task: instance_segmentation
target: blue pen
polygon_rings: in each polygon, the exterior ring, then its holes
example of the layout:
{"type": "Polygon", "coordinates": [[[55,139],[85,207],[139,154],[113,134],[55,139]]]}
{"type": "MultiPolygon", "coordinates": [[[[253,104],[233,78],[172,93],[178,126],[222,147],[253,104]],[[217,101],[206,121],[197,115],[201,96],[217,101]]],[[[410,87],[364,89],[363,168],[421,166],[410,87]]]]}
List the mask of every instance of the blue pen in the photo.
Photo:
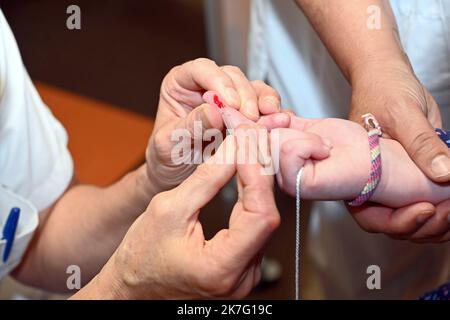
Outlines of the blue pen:
{"type": "Polygon", "coordinates": [[[12,247],[14,240],[17,227],[20,214],[20,209],[16,207],[13,207],[10,212],[7,219],[3,229],[2,240],[6,240],[6,243],[3,255],[3,261],[4,263],[8,260],[12,247]]]}
{"type": "Polygon", "coordinates": [[[442,129],[438,129],[440,128],[436,129],[435,130],[437,134],[440,138],[447,146],[448,147],[450,147],[450,131],[449,131],[442,129]]]}

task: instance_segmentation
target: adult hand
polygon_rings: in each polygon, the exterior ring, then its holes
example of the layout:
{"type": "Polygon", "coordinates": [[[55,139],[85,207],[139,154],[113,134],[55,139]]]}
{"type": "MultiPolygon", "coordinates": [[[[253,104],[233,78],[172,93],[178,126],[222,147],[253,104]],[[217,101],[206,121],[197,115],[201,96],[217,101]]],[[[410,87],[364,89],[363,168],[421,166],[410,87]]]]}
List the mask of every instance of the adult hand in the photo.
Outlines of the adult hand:
{"type": "Polygon", "coordinates": [[[148,176],[153,188],[153,194],[172,188],[180,183],[195,170],[196,164],[173,164],[171,157],[171,152],[177,141],[171,141],[171,135],[177,129],[187,129],[194,140],[194,122],[199,121],[202,131],[213,128],[223,130],[222,118],[216,107],[203,102],[202,94],[208,90],[213,90],[220,96],[223,102],[229,106],[237,109],[249,119],[262,122],[270,127],[284,127],[288,125],[289,117],[281,117],[276,114],[280,108],[280,99],[276,91],[261,81],[249,81],[238,68],[230,66],[219,67],[213,61],[203,58],[188,62],[171,70],[164,79],[161,87],[160,100],[153,133],[148,146],[146,155],[148,176]]]}
{"type": "Polygon", "coordinates": [[[236,147],[238,139],[233,136],[228,136],[215,155],[197,168],[195,172],[176,188],[159,194],[154,197],[146,211],[132,225],[120,246],[98,276],[79,293],[79,298],[168,298],[175,299],[198,298],[243,298],[258,283],[261,275],[260,268],[263,247],[275,228],[279,225],[280,219],[275,203],[273,189],[273,177],[261,174],[262,164],[236,164],[237,149],[244,147],[248,150],[248,140],[236,147]],[[199,219],[200,210],[208,203],[233,176],[237,170],[238,199],[232,211],[229,222],[229,228],[220,231],[210,240],[206,240],[199,219]],[[223,163],[224,159],[235,159],[230,163],[223,163]],[[232,152],[231,157],[226,157],[225,152],[232,152]]]}
{"type": "Polygon", "coordinates": [[[439,108],[430,93],[419,81],[415,76],[410,66],[400,63],[385,68],[379,66],[377,71],[372,71],[352,80],[353,91],[351,105],[350,120],[361,122],[361,115],[371,112],[376,117],[382,128],[385,137],[389,137],[400,142],[417,166],[432,180],[436,182],[450,182],[450,150],[439,138],[433,128],[442,128],[442,123],[439,108]]]}
{"type": "MultiPolygon", "coordinates": [[[[429,93],[416,78],[408,59],[402,47],[394,14],[388,0],[335,1],[317,0],[318,1],[296,0],[341,70],[352,86],[352,98],[350,119],[361,123],[361,115],[370,112],[376,116],[386,135],[400,142],[421,170],[431,179],[437,182],[446,182],[450,180],[450,153],[433,131],[433,127],[441,127],[441,121],[437,105],[429,93]],[[369,6],[377,6],[381,24],[376,28],[369,28],[367,12],[369,6]]],[[[369,205],[351,210],[362,227],[369,231],[389,233],[396,237],[400,236],[416,241],[439,241],[448,238],[444,235],[448,229],[447,219],[450,206],[444,202],[435,207],[429,203],[420,203],[394,211],[389,208],[369,205]]]]}
{"type": "MultiPolygon", "coordinates": [[[[352,81],[353,90],[350,119],[361,123],[361,115],[370,112],[377,118],[385,136],[399,141],[419,168],[431,179],[437,182],[446,182],[450,180],[450,153],[448,148],[438,137],[434,131],[434,127],[442,127],[441,117],[437,104],[428,91],[417,79],[409,65],[400,63],[389,65],[380,63],[375,70],[366,70],[363,75],[356,76],[352,81]]],[[[365,230],[373,232],[382,232],[397,238],[407,239],[420,242],[441,242],[450,240],[450,201],[445,201],[436,206],[429,203],[419,203],[396,210],[369,203],[357,208],[349,207],[355,219],[365,230]]]]}

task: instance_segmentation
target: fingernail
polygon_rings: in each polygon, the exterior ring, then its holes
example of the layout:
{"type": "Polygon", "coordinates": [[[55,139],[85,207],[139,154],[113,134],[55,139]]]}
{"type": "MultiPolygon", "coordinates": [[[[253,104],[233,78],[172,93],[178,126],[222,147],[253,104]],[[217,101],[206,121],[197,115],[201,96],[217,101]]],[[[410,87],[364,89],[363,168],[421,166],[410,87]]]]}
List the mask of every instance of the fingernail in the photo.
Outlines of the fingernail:
{"type": "Polygon", "coordinates": [[[227,88],[226,91],[227,102],[231,105],[230,106],[236,107],[240,107],[240,98],[238,94],[235,89],[231,88],[227,88]]]}
{"type": "Polygon", "coordinates": [[[443,155],[440,155],[433,159],[431,164],[431,168],[433,172],[436,176],[437,178],[446,176],[450,175],[450,160],[447,156],[443,155]]]}
{"type": "Polygon", "coordinates": [[[434,214],[434,212],[432,211],[426,211],[417,216],[416,220],[417,222],[417,224],[422,225],[431,218],[434,214]]]}

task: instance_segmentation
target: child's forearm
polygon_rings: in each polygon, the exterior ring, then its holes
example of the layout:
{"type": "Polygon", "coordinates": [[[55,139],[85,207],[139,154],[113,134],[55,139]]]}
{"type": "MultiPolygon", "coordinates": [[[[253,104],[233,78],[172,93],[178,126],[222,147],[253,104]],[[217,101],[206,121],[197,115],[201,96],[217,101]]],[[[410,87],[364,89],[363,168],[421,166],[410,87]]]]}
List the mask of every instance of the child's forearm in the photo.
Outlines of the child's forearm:
{"type": "Polygon", "coordinates": [[[395,208],[402,207],[406,205],[424,201],[433,203],[435,204],[450,198],[450,184],[437,184],[428,179],[410,158],[404,149],[397,141],[389,139],[380,139],[380,143],[382,164],[382,175],[378,186],[374,194],[370,200],[379,203],[395,208]]]}

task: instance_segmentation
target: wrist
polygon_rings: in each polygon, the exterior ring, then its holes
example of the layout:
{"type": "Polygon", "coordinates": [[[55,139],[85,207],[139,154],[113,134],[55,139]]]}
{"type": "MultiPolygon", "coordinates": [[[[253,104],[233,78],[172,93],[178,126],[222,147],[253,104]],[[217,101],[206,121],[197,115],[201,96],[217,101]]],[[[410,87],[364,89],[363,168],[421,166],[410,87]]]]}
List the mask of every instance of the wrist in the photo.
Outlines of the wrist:
{"type": "Polygon", "coordinates": [[[128,291],[123,289],[124,287],[118,276],[119,273],[117,273],[112,270],[110,261],[102,268],[102,269],[87,285],[82,288],[74,295],[69,299],[78,300],[120,300],[131,299],[128,291]]]}
{"type": "Polygon", "coordinates": [[[154,182],[150,177],[148,173],[148,165],[144,164],[136,170],[135,183],[137,193],[140,197],[145,203],[145,208],[155,195],[160,192],[154,182]]]}
{"type": "Polygon", "coordinates": [[[383,83],[387,79],[391,80],[392,75],[399,74],[406,74],[413,75],[414,73],[411,64],[407,55],[403,51],[394,55],[387,55],[389,56],[382,55],[374,57],[373,55],[354,63],[349,70],[348,79],[353,90],[357,89],[360,87],[371,87],[375,83],[383,83]]]}

